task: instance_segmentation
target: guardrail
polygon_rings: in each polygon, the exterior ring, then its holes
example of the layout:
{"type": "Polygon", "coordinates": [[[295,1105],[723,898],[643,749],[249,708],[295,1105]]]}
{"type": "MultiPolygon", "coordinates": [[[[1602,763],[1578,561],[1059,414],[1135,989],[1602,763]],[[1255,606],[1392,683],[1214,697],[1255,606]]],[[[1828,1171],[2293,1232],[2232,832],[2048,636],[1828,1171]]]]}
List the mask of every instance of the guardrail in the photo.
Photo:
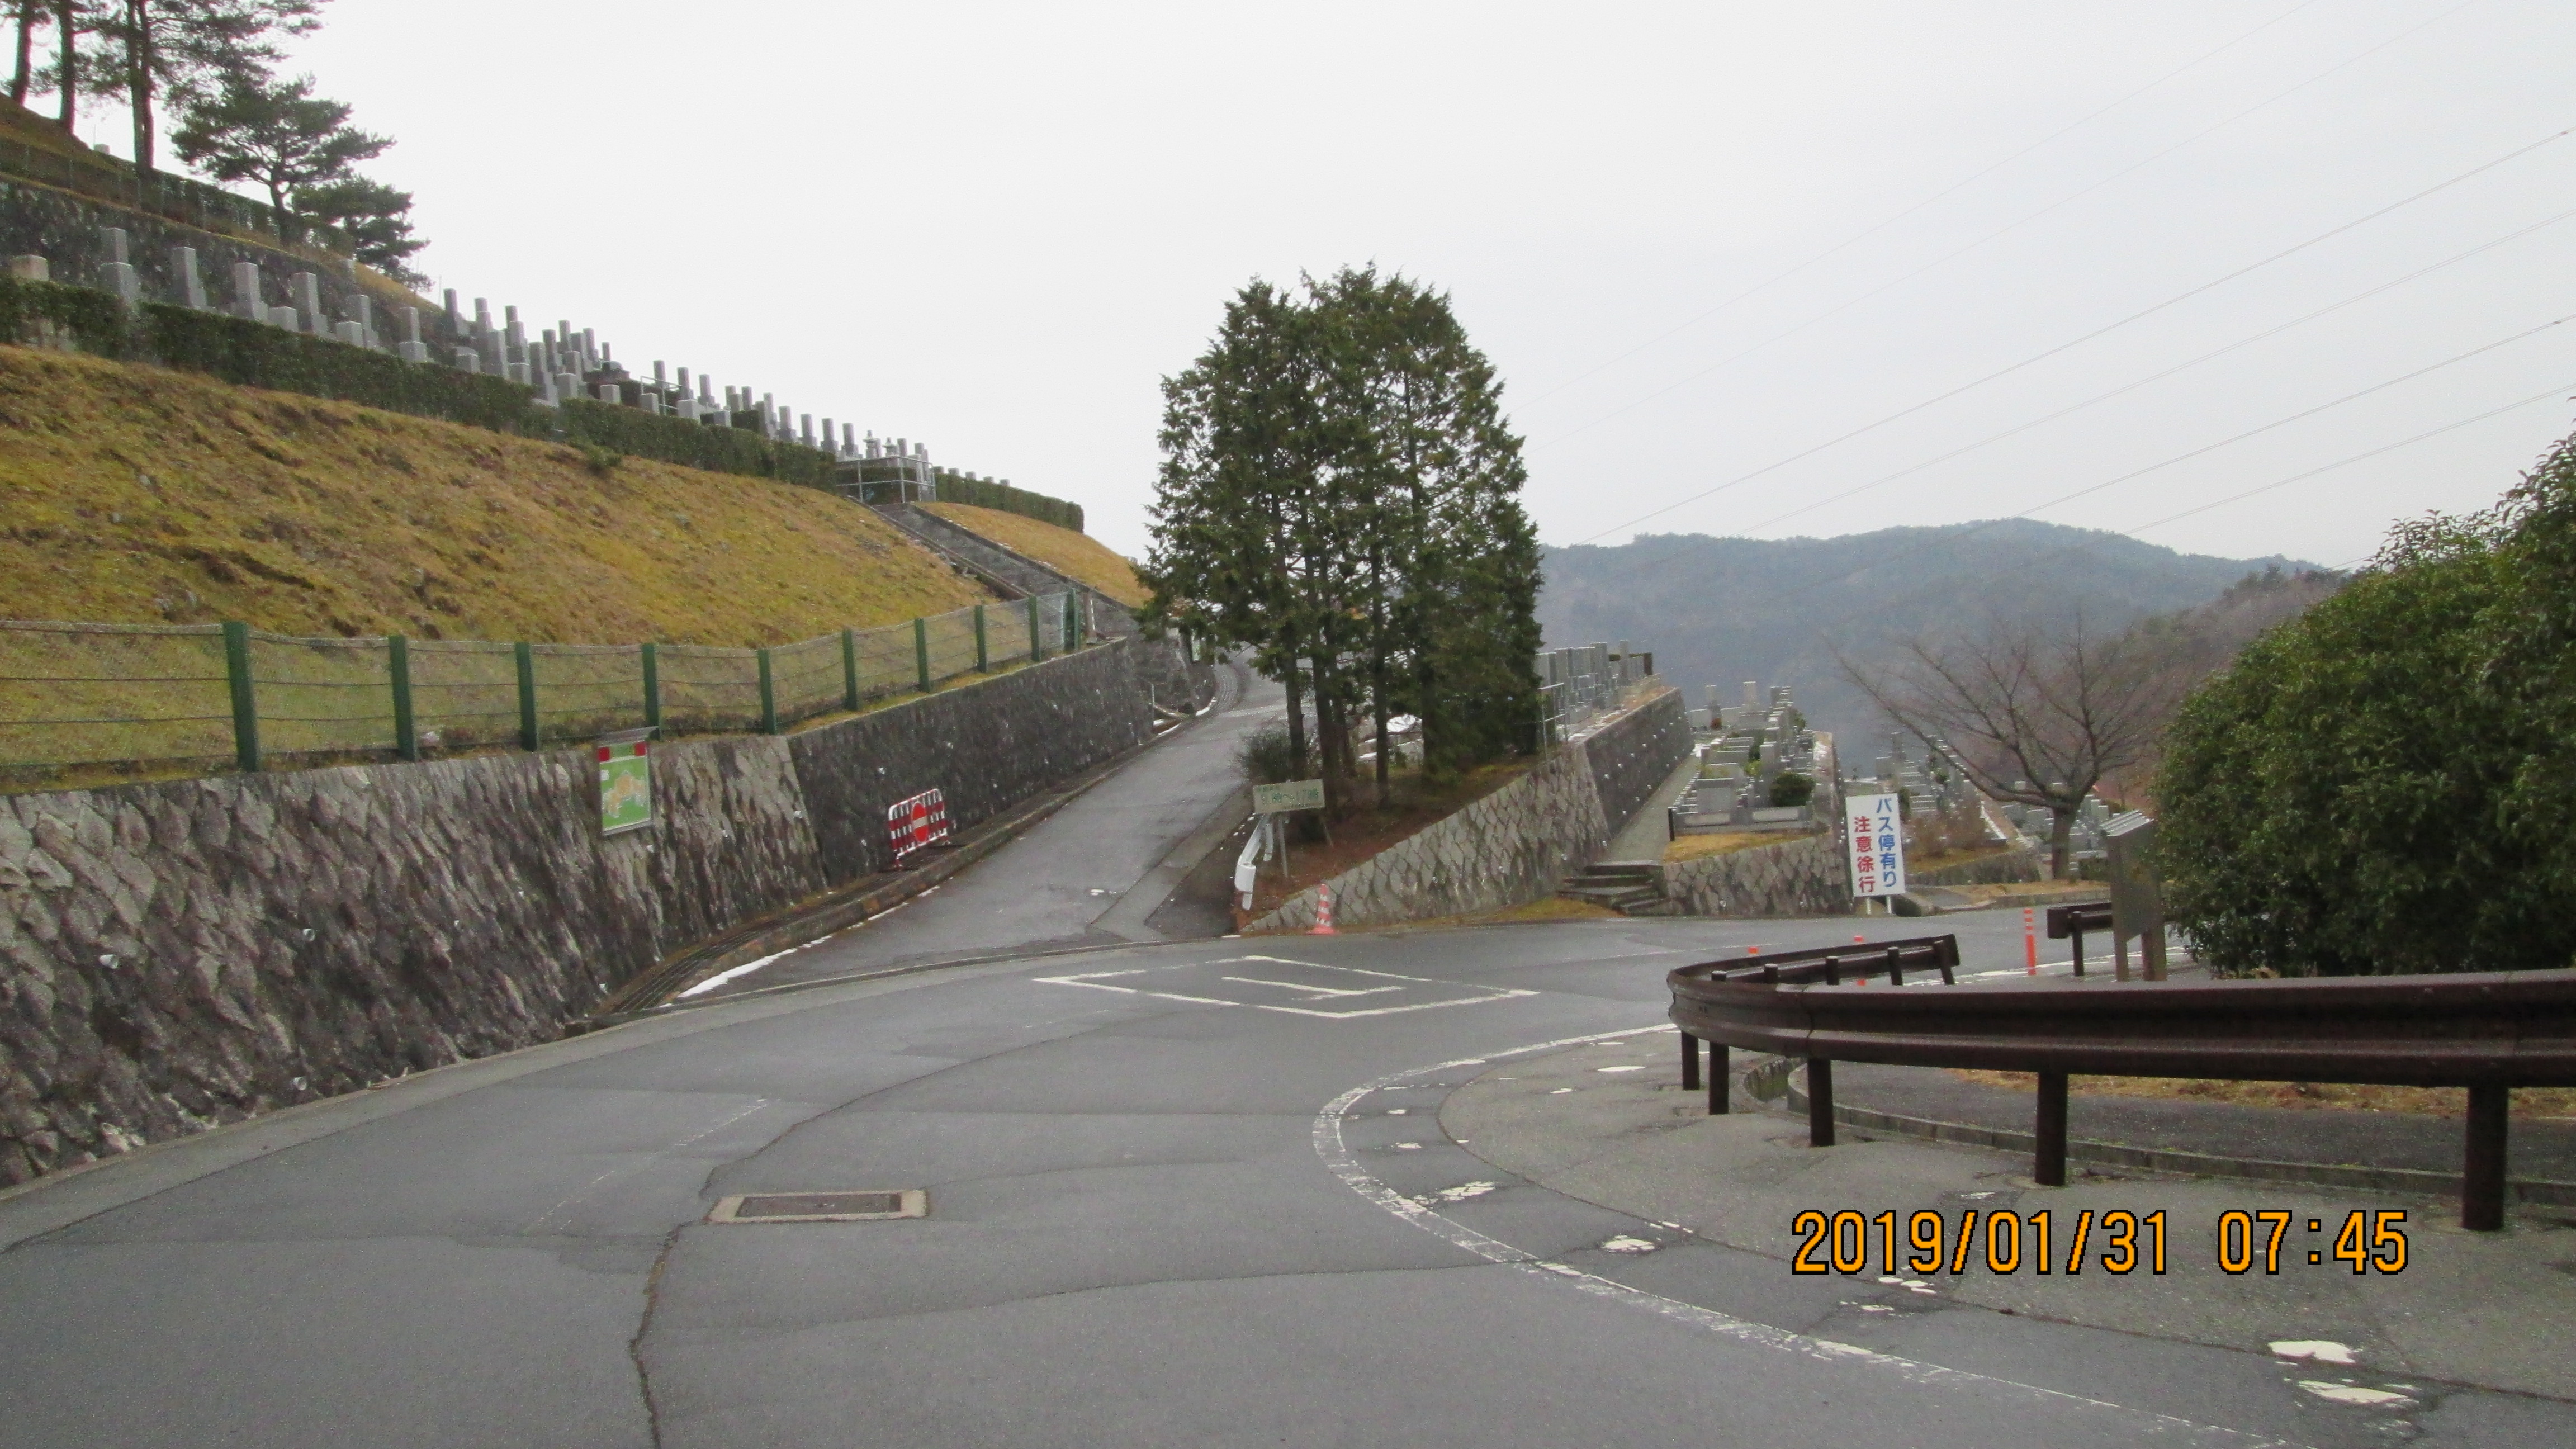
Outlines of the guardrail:
{"type": "Polygon", "coordinates": [[[2033,1179],[2044,1186],[2064,1186],[2070,1074],[2465,1087],[2467,1094],[2461,1224],[2475,1231],[2502,1227],[2510,1089],[2576,1085],[2576,969],[2430,976],[2065,985],[2018,980],[1960,985],[1943,969],[1943,990],[1849,989],[1869,977],[1957,963],[1956,937],[1938,936],[1853,948],[1799,951],[1687,966],[1670,972],[1671,1018],[1683,1032],[1684,1086],[1698,1085],[1698,1040],[1711,1043],[1711,1112],[1724,1112],[1725,1047],[1741,1047],[1807,1061],[1810,1143],[1833,1145],[1832,1061],[2035,1072],[2038,1078],[2033,1179]]]}

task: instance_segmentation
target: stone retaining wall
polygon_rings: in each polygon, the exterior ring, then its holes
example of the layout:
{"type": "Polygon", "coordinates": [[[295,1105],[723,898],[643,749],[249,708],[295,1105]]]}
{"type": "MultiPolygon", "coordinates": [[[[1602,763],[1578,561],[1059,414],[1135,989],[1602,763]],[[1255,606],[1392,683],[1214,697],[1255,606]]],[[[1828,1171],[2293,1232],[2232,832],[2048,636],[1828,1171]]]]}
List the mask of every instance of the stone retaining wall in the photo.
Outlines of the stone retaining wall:
{"type": "Polygon", "coordinates": [[[1661,865],[1664,892],[1680,914],[1717,917],[1779,917],[1847,914],[1855,909],[1847,869],[1834,834],[1826,831],[1707,857],[1661,865]]]}
{"type": "MultiPolygon", "coordinates": [[[[1336,926],[1372,926],[1449,916],[1525,903],[1553,894],[1569,873],[1591,863],[1689,749],[1690,736],[1679,692],[1665,687],[1592,734],[1558,749],[1524,776],[1331,879],[1336,926]]],[[[1246,934],[1303,931],[1315,923],[1319,890],[1310,887],[1245,927],[1246,934]]]]}
{"type": "Polygon", "coordinates": [[[655,748],[655,825],[608,840],[598,836],[597,775],[587,749],[247,775],[0,798],[0,1183],[410,1072],[551,1039],[626,979],[705,937],[870,873],[885,861],[884,806],[928,787],[944,789],[954,823],[968,826],[1152,737],[1137,651],[1171,646],[1125,640],[789,737],[710,737],[655,748]]]}

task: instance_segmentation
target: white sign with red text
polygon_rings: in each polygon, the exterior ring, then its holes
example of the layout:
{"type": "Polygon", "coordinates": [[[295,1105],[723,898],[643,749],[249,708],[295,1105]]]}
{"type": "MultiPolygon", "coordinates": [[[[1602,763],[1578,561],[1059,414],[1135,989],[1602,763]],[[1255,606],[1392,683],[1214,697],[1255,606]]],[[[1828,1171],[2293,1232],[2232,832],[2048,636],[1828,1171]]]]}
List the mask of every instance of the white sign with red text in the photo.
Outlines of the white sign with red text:
{"type": "Polygon", "coordinates": [[[1900,895],[1906,891],[1902,818],[1898,795],[1892,794],[1846,796],[1844,815],[1847,859],[1851,869],[1855,897],[1900,895]]]}

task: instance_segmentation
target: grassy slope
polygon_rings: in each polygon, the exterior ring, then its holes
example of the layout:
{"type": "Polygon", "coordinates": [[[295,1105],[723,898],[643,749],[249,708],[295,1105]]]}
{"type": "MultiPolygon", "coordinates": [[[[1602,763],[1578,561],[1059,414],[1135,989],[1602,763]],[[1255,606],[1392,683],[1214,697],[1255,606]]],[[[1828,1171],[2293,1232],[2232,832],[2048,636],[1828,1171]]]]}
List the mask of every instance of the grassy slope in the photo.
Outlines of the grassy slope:
{"type": "Polygon", "coordinates": [[[1087,535],[1007,512],[959,504],[935,503],[925,506],[943,518],[1099,590],[1102,594],[1131,607],[1142,606],[1148,595],[1129,561],[1087,535]]]}
{"type": "Polygon", "coordinates": [[[813,490],[630,458],[603,476],[571,448],[337,403],[233,387],[192,375],[0,346],[0,618],[136,623],[241,619],[274,632],[601,643],[659,640],[732,645],[770,644],[962,607],[985,594],[861,507],[813,490]]]}

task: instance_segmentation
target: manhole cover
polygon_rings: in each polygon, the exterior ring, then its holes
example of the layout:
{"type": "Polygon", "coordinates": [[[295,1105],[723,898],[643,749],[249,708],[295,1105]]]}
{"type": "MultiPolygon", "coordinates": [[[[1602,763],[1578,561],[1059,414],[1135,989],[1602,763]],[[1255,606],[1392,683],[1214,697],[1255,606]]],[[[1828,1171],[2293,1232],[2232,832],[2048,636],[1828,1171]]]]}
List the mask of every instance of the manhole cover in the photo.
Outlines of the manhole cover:
{"type": "Polygon", "coordinates": [[[859,1221],[923,1217],[927,1210],[927,1194],[921,1190],[888,1191],[830,1191],[736,1195],[721,1199],[709,1217],[710,1222],[814,1222],[859,1221]]]}

